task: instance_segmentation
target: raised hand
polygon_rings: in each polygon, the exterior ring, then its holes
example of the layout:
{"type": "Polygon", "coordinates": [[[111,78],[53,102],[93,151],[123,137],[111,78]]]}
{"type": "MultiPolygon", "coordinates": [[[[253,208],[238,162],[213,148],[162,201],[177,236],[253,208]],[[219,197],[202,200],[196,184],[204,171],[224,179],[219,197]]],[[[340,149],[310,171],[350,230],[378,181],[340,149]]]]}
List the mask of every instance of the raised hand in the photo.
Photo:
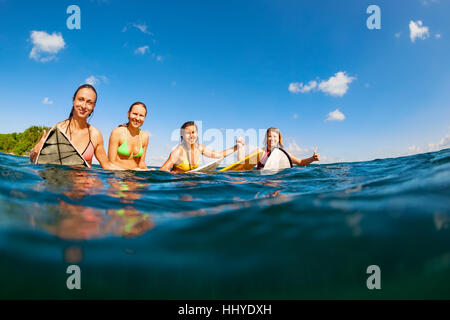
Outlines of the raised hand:
{"type": "Polygon", "coordinates": [[[316,151],[314,151],[314,153],[312,157],[312,160],[315,161],[320,161],[320,154],[316,153],[316,151]]]}
{"type": "Polygon", "coordinates": [[[239,144],[243,146],[245,145],[245,139],[243,137],[239,137],[236,141],[236,144],[239,145],[239,144]]]}

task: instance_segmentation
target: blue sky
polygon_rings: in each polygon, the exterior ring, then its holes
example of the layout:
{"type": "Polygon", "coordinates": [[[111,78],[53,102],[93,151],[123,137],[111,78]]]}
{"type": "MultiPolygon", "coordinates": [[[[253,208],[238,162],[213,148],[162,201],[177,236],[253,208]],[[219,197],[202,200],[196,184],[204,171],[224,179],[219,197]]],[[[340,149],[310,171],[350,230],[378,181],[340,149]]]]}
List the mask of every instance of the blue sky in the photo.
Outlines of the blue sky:
{"type": "Polygon", "coordinates": [[[98,101],[91,123],[103,133],[106,149],[111,129],[127,121],[127,109],[134,101],[143,101],[150,110],[143,129],[152,133],[147,158],[148,165],[160,165],[176,142],[171,139],[171,133],[187,120],[202,120],[202,129],[264,129],[273,125],[281,129],[288,150],[301,157],[310,156],[316,147],[324,162],[366,160],[435,150],[450,147],[450,65],[447,60],[450,55],[450,0],[337,1],[333,0],[309,1],[106,1],[22,1],[0,0],[0,120],[0,133],[22,131],[31,125],[51,125],[66,118],[71,109],[71,98],[76,88],[89,79],[94,81],[99,94],[98,101]],[[68,5],[77,4],[81,11],[81,30],[69,30],[66,25],[68,5]],[[373,3],[381,8],[381,29],[368,30],[366,8],[373,3]]]}

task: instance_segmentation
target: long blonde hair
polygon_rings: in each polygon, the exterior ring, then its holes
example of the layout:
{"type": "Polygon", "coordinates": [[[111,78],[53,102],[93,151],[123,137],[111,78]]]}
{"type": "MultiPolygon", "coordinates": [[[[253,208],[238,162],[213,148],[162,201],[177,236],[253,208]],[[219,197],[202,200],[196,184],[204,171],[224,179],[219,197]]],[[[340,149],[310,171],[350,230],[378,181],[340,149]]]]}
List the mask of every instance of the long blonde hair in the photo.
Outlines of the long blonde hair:
{"type": "Polygon", "coordinates": [[[274,131],[274,132],[278,133],[279,139],[279,146],[283,148],[284,146],[283,140],[281,132],[278,128],[272,127],[271,127],[267,129],[264,141],[264,147],[267,151],[267,138],[270,133],[270,131],[274,131]]]}

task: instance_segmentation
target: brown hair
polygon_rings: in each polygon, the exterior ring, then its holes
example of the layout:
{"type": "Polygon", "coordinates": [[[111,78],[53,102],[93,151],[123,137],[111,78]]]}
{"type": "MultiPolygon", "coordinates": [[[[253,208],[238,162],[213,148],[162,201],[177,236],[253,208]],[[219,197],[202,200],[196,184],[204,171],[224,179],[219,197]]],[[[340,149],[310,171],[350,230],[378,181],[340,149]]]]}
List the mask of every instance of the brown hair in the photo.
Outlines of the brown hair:
{"type": "Polygon", "coordinates": [[[264,142],[264,146],[267,150],[267,138],[270,133],[270,131],[274,131],[274,132],[278,133],[279,139],[279,147],[280,145],[283,149],[284,145],[283,140],[281,132],[278,128],[272,127],[271,127],[267,129],[265,138],[264,142]]]}

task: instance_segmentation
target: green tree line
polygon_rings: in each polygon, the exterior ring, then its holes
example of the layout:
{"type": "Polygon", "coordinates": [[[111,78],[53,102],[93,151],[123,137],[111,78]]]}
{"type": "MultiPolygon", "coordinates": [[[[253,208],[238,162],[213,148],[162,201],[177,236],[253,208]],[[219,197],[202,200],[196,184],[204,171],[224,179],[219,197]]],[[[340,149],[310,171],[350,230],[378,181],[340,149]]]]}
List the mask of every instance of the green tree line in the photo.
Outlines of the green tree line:
{"type": "Polygon", "coordinates": [[[12,153],[20,156],[29,154],[30,151],[41,138],[43,133],[44,128],[48,132],[50,128],[42,126],[34,126],[27,128],[24,132],[20,133],[0,134],[0,152],[8,153],[12,153]]]}

